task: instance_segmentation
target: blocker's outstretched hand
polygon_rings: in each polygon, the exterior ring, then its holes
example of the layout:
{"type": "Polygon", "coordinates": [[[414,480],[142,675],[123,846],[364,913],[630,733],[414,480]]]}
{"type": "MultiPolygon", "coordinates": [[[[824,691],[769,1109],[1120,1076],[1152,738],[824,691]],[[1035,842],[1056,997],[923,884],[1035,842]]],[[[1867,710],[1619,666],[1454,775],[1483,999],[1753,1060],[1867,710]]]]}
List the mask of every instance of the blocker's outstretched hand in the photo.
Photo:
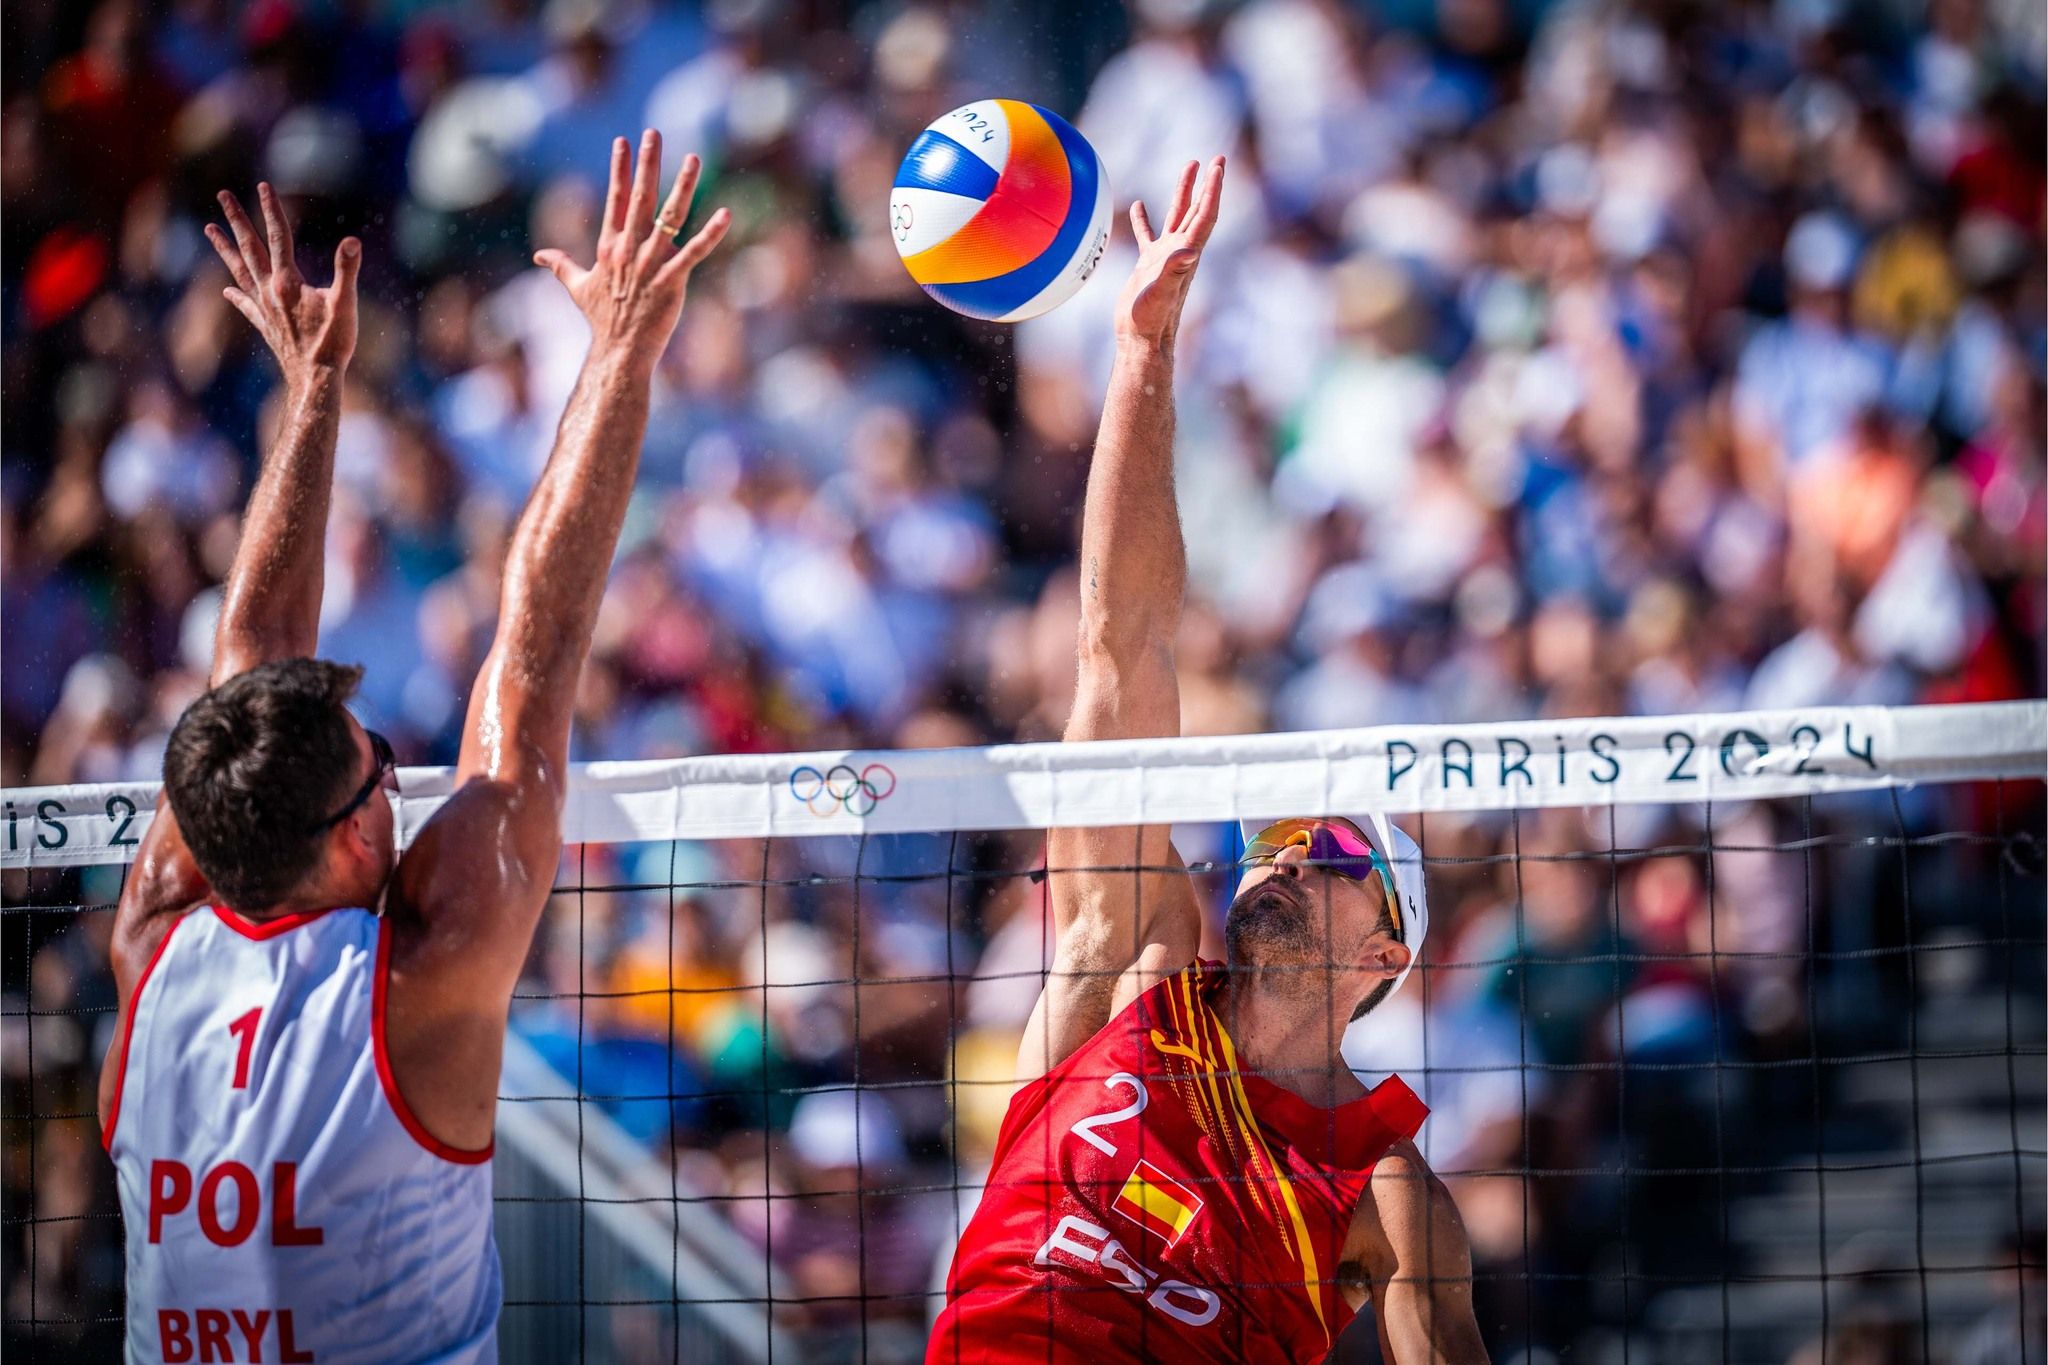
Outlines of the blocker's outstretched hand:
{"type": "Polygon", "coordinates": [[[266,232],[260,237],[234,194],[224,190],[217,196],[232,231],[232,238],[217,225],[207,223],[205,233],[235,282],[223,295],[259,331],[277,359],[288,384],[302,384],[318,370],[342,371],[352,356],[357,337],[357,278],[361,257],[361,241],[345,236],[336,249],[333,282],[325,289],[310,286],[297,268],[290,224],[270,184],[259,183],[258,195],[266,232]]]}
{"type": "Polygon", "coordinates": [[[691,273],[723,239],[731,222],[728,209],[718,209],[691,239],[679,240],[702,170],[698,156],[687,155],[659,215],[654,206],[660,178],[660,135],[649,129],[643,133],[635,165],[629,165],[629,145],[624,137],[613,141],[608,189],[595,262],[589,269],[575,264],[565,252],[553,248],[537,252],[533,260],[559,278],[592,325],[594,352],[615,348],[651,364],[665,345],[678,320],[691,273]]]}
{"type": "Polygon", "coordinates": [[[1199,163],[1189,162],[1183,170],[1163,232],[1155,233],[1142,201],[1133,203],[1129,219],[1141,254],[1119,300],[1117,316],[1118,337],[1168,345],[1175,339],[1187,293],[1202,252],[1217,222],[1226,159],[1219,155],[1212,161],[1197,190],[1199,163]]]}

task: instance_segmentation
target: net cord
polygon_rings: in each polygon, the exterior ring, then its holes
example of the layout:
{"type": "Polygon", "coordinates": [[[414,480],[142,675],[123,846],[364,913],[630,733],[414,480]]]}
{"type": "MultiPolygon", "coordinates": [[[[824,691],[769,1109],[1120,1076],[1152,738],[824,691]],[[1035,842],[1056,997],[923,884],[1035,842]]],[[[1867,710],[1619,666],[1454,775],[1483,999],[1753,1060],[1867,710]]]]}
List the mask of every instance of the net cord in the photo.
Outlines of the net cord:
{"type": "MultiPolygon", "coordinates": [[[[1362,812],[1504,811],[1627,804],[1722,803],[1983,779],[2040,778],[2048,768],[2048,700],[1935,706],[1822,708],[1656,717],[1621,717],[1127,741],[1055,742],[956,749],[713,756],[641,762],[596,762],[573,766],[562,823],[566,843],[589,843],[1123,826],[1136,810],[1157,825],[1362,812]]],[[[0,868],[119,864],[131,860],[159,799],[160,783],[122,782],[0,791],[0,868]]],[[[406,768],[396,802],[400,845],[408,844],[454,789],[451,768],[406,768]]]]}

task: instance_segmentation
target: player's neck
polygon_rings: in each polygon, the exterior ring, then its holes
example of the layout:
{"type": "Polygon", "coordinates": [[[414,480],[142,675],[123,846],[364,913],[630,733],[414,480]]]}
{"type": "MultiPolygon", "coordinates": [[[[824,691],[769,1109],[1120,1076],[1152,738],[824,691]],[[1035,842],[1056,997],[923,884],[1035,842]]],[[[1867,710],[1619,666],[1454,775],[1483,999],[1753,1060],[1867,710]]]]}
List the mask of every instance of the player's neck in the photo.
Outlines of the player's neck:
{"type": "Polygon", "coordinates": [[[1266,971],[1253,966],[1233,970],[1225,991],[1221,1010],[1241,1067],[1315,1105],[1328,1108],[1358,1097],[1365,1090],[1341,1057],[1345,1010],[1340,1003],[1349,999],[1341,983],[1297,970],[1266,971]]]}
{"type": "Polygon", "coordinates": [[[246,912],[246,918],[259,921],[344,908],[379,909],[383,888],[370,885],[362,876],[336,875],[324,867],[320,874],[294,890],[287,898],[258,912],[246,912]]]}

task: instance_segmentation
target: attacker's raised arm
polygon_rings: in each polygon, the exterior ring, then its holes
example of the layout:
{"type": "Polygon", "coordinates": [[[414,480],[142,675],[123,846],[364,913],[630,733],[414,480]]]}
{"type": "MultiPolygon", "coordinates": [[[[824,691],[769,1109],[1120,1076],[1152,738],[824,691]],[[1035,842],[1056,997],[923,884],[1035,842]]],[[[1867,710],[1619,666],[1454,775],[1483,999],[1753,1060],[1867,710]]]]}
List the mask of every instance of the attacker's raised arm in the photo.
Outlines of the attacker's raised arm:
{"type": "MultiPolygon", "coordinates": [[[[1076,701],[1064,735],[1067,740],[1122,739],[1178,735],[1180,718],[1174,651],[1185,587],[1186,565],[1174,488],[1173,366],[1183,305],[1219,209],[1225,162],[1218,156],[1203,175],[1194,162],[1185,167],[1162,231],[1155,232],[1142,202],[1132,207],[1130,221],[1141,255],[1117,305],[1115,359],[1086,490],[1081,547],[1081,610],[1076,701]]],[[[1193,889],[1163,827],[1052,830],[1047,841],[1057,942],[1051,973],[1020,1046],[1019,1079],[1037,1076],[1079,1047],[1137,992],[1194,960],[1200,939],[1200,913],[1193,889]]]]}

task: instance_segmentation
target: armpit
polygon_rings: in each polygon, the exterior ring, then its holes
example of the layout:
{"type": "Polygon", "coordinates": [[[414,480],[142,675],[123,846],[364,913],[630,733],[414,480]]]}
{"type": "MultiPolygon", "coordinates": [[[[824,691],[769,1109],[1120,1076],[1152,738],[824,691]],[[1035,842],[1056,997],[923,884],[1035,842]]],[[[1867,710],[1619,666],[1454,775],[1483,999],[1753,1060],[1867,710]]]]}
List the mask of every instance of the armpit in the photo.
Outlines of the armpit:
{"type": "Polygon", "coordinates": [[[1359,1309],[1369,1300],[1372,1284],[1365,1267],[1359,1260],[1348,1259],[1341,1262],[1336,1268],[1335,1274],[1338,1288],[1346,1303],[1355,1311],[1359,1309]]]}

